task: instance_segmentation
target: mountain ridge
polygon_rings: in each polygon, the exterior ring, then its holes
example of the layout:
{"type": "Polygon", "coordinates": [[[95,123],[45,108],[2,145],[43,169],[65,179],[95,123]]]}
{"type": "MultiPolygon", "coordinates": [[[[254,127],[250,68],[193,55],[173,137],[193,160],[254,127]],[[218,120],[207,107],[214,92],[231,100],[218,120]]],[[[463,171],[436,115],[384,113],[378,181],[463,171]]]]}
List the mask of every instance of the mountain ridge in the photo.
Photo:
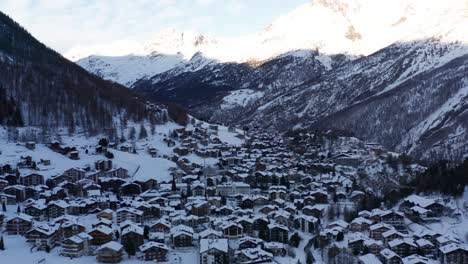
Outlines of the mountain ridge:
{"type": "Polygon", "coordinates": [[[204,43],[192,50],[193,55],[165,72],[145,77],[130,85],[134,90],[159,101],[171,101],[182,105],[198,116],[214,122],[243,125],[260,126],[282,131],[299,128],[348,130],[367,139],[383,143],[387,148],[411,153],[422,158],[437,157],[458,159],[468,151],[466,145],[464,101],[460,100],[456,105],[454,98],[464,98],[466,68],[456,62],[463,61],[468,53],[468,36],[463,32],[468,20],[468,2],[450,0],[443,3],[439,1],[406,0],[386,1],[354,0],[323,0],[305,4],[274,21],[262,32],[255,35],[238,37],[246,43],[239,44],[234,38],[227,45],[222,39],[204,43]],[[224,48],[236,46],[231,54],[224,56],[224,48]],[[352,122],[360,119],[367,120],[366,124],[357,125],[352,122]],[[419,104],[429,106],[417,108],[412,100],[418,100],[419,104]],[[403,105],[398,109],[393,109],[391,102],[403,105]],[[376,113],[372,113],[367,105],[373,105],[376,113]],[[379,100],[386,103],[380,105],[374,103],[379,100]],[[247,43],[254,48],[246,50],[247,43]],[[455,146],[453,151],[448,149],[450,145],[455,146]],[[357,113],[367,113],[363,118],[357,113]],[[452,140],[456,133],[458,140],[452,140]],[[432,75],[440,77],[433,80],[432,75]]]}

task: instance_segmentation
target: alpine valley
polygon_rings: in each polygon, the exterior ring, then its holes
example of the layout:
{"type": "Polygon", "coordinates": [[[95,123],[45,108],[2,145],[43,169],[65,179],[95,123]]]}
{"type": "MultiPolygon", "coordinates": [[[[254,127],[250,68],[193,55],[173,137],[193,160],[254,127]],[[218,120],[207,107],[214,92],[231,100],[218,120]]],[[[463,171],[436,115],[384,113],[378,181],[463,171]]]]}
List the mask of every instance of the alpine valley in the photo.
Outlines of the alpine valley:
{"type": "Polygon", "coordinates": [[[124,53],[115,51],[116,45],[103,46],[101,50],[83,47],[70,51],[66,56],[96,75],[119,83],[156,101],[176,103],[189,110],[192,114],[208,121],[233,125],[245,125],[280,131],[295,129],[316,130],[340,130],[370,141],[379,142],[389,149],[410,154],[419,158],[432,159],[444,158],[461,160],[468,149],[468,76],[468,35],[465,30],[468,23],[468,2],[457,0],[438,1],[434,0],[314,0],[273,21],[264,31],[257,34],[232,38],[217,38],[193,32],[180,32],[172,28],[162,31],[147,43],[126,48],[124,53]]]}
{"type": "MultiPolygon", "coordinates": [[[[73,28],[71,14],[86,25],[74,41],[87,41],[89,26],[98,31],[109,29],[110,39],[121,33],[113,31],[137,24],[151,26],[161,3],[175,9],[183,2],[191,8],[240,0],[62,1],[0,0],[0,28],[0,263],[65,264],[111,263],[222,264],[468,264],[468,0],[314,0],[273,21],[265,30],[253,35],[223,38],[165,28],[145,44],[124,40],[106,45],[80,46],[63,55],[47,47],[13,19],[26,23],[23,11],[46,23],[45,30],[65,37],[64,28],[73,28]],[[142,15],[138,3],[151,10],[149,18],[142,15]],[[54,27],[59,20],[65,27],[54,27]],[[139,15],[135,22],[129,16],[139,15]]],[[[257,12],[272,12],[270,8],[251,4],[262,1],[243,0],[257,12]]],[[[62,39],[50,38],[40,35],[55,45],[62,39]]],[[[280,9],[287,0],[273,1],[280,9]]],[[[215,6],[206,9],[214,13],[215,6]]]]}

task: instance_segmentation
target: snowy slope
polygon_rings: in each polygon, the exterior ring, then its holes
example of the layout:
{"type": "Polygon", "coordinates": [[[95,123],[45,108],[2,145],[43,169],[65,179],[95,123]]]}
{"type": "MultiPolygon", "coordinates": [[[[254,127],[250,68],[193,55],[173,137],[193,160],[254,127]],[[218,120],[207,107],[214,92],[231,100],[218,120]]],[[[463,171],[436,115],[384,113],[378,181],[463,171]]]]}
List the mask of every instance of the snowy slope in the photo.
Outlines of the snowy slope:
{"type": "MultiPolygon", "coordinates": [[[[76,167],[81,168],[87,167],[94,168],[94,162],[106,158],[102,155],[94,153],[94,149],[101,136],[98,136],[89,138],[79,132],[70,137],[65,131],[61,132],[61,139],[66,146],[74,146],[80,153],[80,160],[73,160],[59,153],[53,151],[44,144],[36,144],[36,148],[32,150],[27,149],[23,143],[18,143],[8,142],[6,129],[0,126],[0,164],[17,164],[21,157],[31,156],[32,160],[38,161],[42,159],[50,160],[50,165],[46,166],[38,164],[39,172],[26,169],[20,169],[21,174],[25,174],[34,172],[42,174],[46,179],[61,174],[68,169],[76,167]],[[86,154],[86,149],[88,149],[88,154],[86,154]]],[[[155,179],[159,181],[164,181],[171,180],[170,169],[178,167],[175,163],[162,156],[170,156],[174,154],[173,149],[180,146],[180,142],[176,142],[175,146],[169,147],[163,140],[170,132],[182,127],[172,122],[168,123],[156,126],[154,135],[148,135],[148,138],[135,141],[136,153],[123,152],[116,149],[109,149],[114,155],[113,166],[127,169],[129,174],[133,180],[142,180],[155,179]],[[151,147],[157,149],[158,157],[151,157],[146,150],[151,147]]],[[[240,138],[236,137],[236,133],[229,132],[227,127],[220,126],[218,136],[221,141],[231,145],[240,145],[244,143],[240,138]]],[[[203,158],[193,154],[186,157],[193,163],[203,164],[203,158]]],[[[130,122],[125,132],[127,135],[131,126],[138,128],[139,126],[130,122]]],[[[207,164],[214,164],[218,162],[217,158],[207,161],[207,164]]],[[[146,124],[147,131],[150,131],[149,124],[146,124]]],[[[192,125],[188,125],[187,129],[193,128],[192,125]]],[[[29,128],[20,128],[20,130],[25,130],[29,128]]],[[[203,126],[208,128],[208,123],[203,126]]]]}
{"type": "Polygon", "coordinates": [[[79,65],[91,72],[102,78],[109,79],[129,87],[133,85],[137,81],[143,78],[148,78],[171,69],[185,60],[180,55],[163,55],[159,54],[152,56],[139,56],[133,55],[117,56],[113,57],[109,56],[95,56],[95,55],[87,57],[79,61],[79,65]]]}
{"type": "Polygon", "coordinates": [[[228,95],[223,98],[223,103],[221,106],[222,109],[227,109],[232,108],[238,106],[243,106],[245,107],[250,101],[255,100],[262,97],[264,94],[263,92],[251,90],[249,89],[240,89],[242,90],[237,90],[232,92],[228,95]]]}

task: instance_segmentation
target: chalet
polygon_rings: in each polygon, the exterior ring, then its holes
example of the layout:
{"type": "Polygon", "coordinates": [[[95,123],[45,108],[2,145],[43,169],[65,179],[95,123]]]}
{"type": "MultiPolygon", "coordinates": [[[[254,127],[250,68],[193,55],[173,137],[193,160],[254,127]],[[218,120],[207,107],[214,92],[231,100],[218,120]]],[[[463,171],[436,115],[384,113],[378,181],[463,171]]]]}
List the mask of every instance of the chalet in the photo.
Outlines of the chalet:
{"type": "Polygon", "coordinates": [[[155,158],[153,157],[157,157],[157,149],[155,148],[148,148],[148,153],[151,157],[155,158]]]}
{"type": "Polygon", "coordinates": [[[92,229],[88,234],[92,237],[91,244],[99,246],[105,244],[113,240],[113,229],[106,226],[101,225],[92,229]]]}
{"type": "Polygon", "coordinates": [[[350,230],[353,232],[363,232],[368,231],[373,222],[370,220],[363,217],[358,217],[354,219],[353,220],[350,224],[350,230]]]}
{"type": "Polygon", "coordinates": [[[192,247],[193,245],[193,236],[194,232],[193,229],[187,226],[182,225],[178,225],[178,226],[172,228],[171,230],[171,234],[173,246],[177,248],[184,247],[192,247]]]}
{"type": "Polygon", "coordinates": [[[97,250],[96,256],[96,260],[101,263],[118,263],[122,261],[123,253],[123,247],[120,243],[113,241],[111,241],[107,243],[100,246],[97,250]]]}
{"type": "Polygon", "coordinates": [[[21,201],[19,202],[26,200],[26,187],[22,185],[10,185],[4,189],[4,193],[8,195],[10,195],[15,198],[15,201],[21,201]]]}
{"type": "Polygon", "coordinates": [[[12,195],[4,193],[0,193],[0,201],[2,204],[13,205],[17,203],[17,200],[15,195],[12,195]]]}
{"type": "Polygon", "coordinates": [[[225,263],[229,263],[229,245],[227,239],[200,239],[200,264],[210,264],[225,263]]]}
{"type": "Polygon", "coordinates": [[[318,219],[312,216],[310,216],[303,214],[299,214],[294,217],[294,226],[297,230],[298,229],[303,232],[309,233],[313,233],[315,230],[318,223],[318,219]]]}
{"type": "Polygon", "coordinates": [[[333,157],[334,160],[336,164],[344,166],[358,167],[360,164],[359,156],[355,155],[350,155],[345,153],[341,153],[333,157]]]}
{"type": "Polygon", "coordinates": [[[207,201],[203,201],[199,200],[192,204],[191,209],[191,213],[192,215],[201,216],[205,216],[209,214],[210,205],[207,201]]]}
{"type": "Polygon", "coordinates": [[[439,249],[440,262],[443,264],[450,264],[452,263],[457,264],[468,263],[468,245],[466,244],[458,244],[452,243],[441,247],[439,249]]]}
{"type": "Polygon", "coordinates": [[[322,204],[327,204],[328,202],[328,196],[327,192],[319,190],[317,191],[315,191],[310,194],[315,199],[315,203],[322,204]]]}
{"type": "Polygon", "coordinates": [[[128,175],[128,170],[127,170],[123,168],[115,168],[117,169],[108,170],[110,171],[106,172],[105,176],[111,178],[113,177],[123,179],[130,177],[128,175]]]}
{"type": "Polygon", "coordinates": [[[350,236],[348,239],[348,248],[350,248],[353,253],[354,254],[356,255],[363,251],[364,247],[364,242],[367,238],[364,235],[360,234],[358,235],[350,236]]]}
{"type": "Polygon", "coordinates": [[[382,232],[382,237],[385,244],[388,245],[388,241],[389,242],[395,239],[402,239],[406,236],[394,229],[391,229],[387,231],[383,233],[382,232]]]}
{"type": "Polygon", "coordinates": [[[205,196],[205,185],[203,184],[198,183],[193,185],[192,190],[193,196],[205,196]]]}
{"type": "Polygon", "coordinates": [[[72,151],[68,152],[67,156],[71,159],[74,160],[78,160],[80,159],[79,154],[79,152],[75,150],[76,151],[72,151]]]}
{"type": "Polygon", "coordinates": [[[131,225],[123,229],[121,233],[121,242],[124,246],[125,245],[131,241],[136,247],[143,245],[144,241],[144,232],[143,228],[140,227],[135,225],[131,225]]]}
{"type": "Polygon", "coordinates": [[[364,248],[368,249],[369,252],[375,255],[379,254],[380,252],[383,248],[383,244],[381,241],[377,241],[372,239],[365,239],[363,243],[364,248]]]}
{"type": "Polygon", "coordinates": [[[223,233],[220,231],[214,230],[210,228],[207,229],[199,233],[199,239],[218,239],[223,237],[223,233]]]}
{"type": "Polygon", "coordinates": [[[98,213],[96,215],[97,218],[102,218],[106,219],[111,220],[113,219],[113,215],[114,211],[112,209],[106,208],[108,209],[105,209],[98,213]]]}
{"type": "Polygon", "coordinates": [[[241,224],[233,222],[224,222],[220,227],[220,231],[221,229],[224,234],[224,235],[228,237],[233,238],[237,237],[242,236],[243,232],[243,228],[241,224]]]}
{"type": "Polygon", "coordinates": [[[49,250],[55,247],[58,239],[58,226],[48,226],[43,225],[37,226],[32,228],[24,234],[27,240],[27,241],[34,246],[39,250],[49,250]]]}
{"type": "Polygon", "coordinates": [[[363,255],[358,257],[358,264],[382,264],[378,258],[373,254],[369,253],[370,254],[363,255]]]}
{"type": "Polygon", "coordinates": [[[325,212],[325,209],[326,207],[322,205],[316,205],[312,206],[308,205],[309,206],[305,206],[302,210],[302,213],[309,216],[312,216],[319,219],[322,218],[325,212]]]}
{"type": "Polygon", "coordinates": [[[264,241],[262,239],[250,237],[246,236],[239,239],[238,246],[239,250],[245,249],[248,248],[252,248],[263,247],[263,245],[264,241]]]}
{"type": "Polygon", "coordinates": [[[370,232],[370,236],[372,239],[379,240],[383,240],[383,238],[382,234],[392,229],[394,229],[393,227],[387,224],[383,223],[377,223],[379,224],[375,224],[369,227],[370,232]]]}
{"type": "Polygon", "coordinates": [[[378,257],[383,264],[399,264],[401,263],[401,259],[396,253],[391,250],[387,248],[386,248],[379,252],[379,254],[378,257]]]}
{"type": "Polygon", "coordinates": [[[117,223],[119,224],[127,220],[130,220],[136,223],[142,223],[143,219],[143,215],[144,213],[140,210],[134,208],[128,207],[124,207],[117,210],[117,223]]]}
{"type": "Polygon", "coordinates": [[[6,223],[6,230],[8,234],[13,235],[17,234],[22,235],[23,235],[32,228],[33,220],[34,219],[30,216],[22,213],[9,218],[5,221],[6,223]]]}
{"type": "Polygon", "coordinates": [[[404,217],[403,213],[393,211],[389,210],[390,211],[386,211],[381,214],[381,221],[387,224],[392,225],[397,227],[400,226],[404,225],[404,217]]]}
{"type": "Polygon", "coordinates": [[[273,254],[275,256],[280,256],[284,257],[286,255],[287,251],[285,245],[286,244],[275,242],[269,242],[264,244],[264,249],[269,252],[273,254]]]}
{"type": "Polygon", "coordinates": [[[45,183],[44,178],[45,177],[39,174],[33,173],[31,174],[25,175],[21,175],[19,179],[21,184],[25,186],[29,186],[42,185],[45,183]]]}
{"type": "Polygon", "coordinates": [[[430,211],[427,216],[430,217],[438,217],[442,216],[444,210],[444,206],[440,203],[432,199],[430,199],[416,195],[411,195],[406,198],[405,198],[401,204],[399,209],[404,212],[408,214],[408,209],[413,208],[411,207],[417,206],[425,209],[430,211]]]}
{"type": "Polygon", "coordinates": [[[57,200],[59,201],[51,201],[47,206],[48,217],[55,218],[64,215],[68,212],[68,208],[69,206],[66,202],[62,200],[57,200]]]}
{"type": "Polygon", "coordinates": [[[30,150],[34,150],[36,147],[36,143],[32,141],[28,142],[26,142],[25,145],[26,148],[30,150]]]}
{"type": "Polygon", "coordinates": [[[120,186],[120,189],[122,193],[122,195],[129,196],[135,196],[139,195],[142,191],[142,189],[140,185],[138,183],[134,182],[126,182],[120,186]]]}
{"type": "Polygon", "coordinates": [[[365,197],[365,193],[361,191],[354,191],[349,195],[349,199],[356,204],[360,203],[364,198],[365,197]]]}
{"type": "Polygon", "coordinates": [[[85,232],[85,228],[86,229],[84,225],[75,221],[66,221],[60,225],[60,231],[61,237],[66,238],[85,232]]]}
{"type": "Polygon", "coordinates": [[[109,228],[113,228],[112,227],[113,222],[111,220],[104,218],[98,218],[96,221],[92,222],[92,228],[95,228],[99,226],[105,226],[109,228]]]}
{"type": "Polygon", "coordinates": [[[70,237],[63,240],[61,246],[62,244],[62,249],[60,254],[67,257],[74,258],[83,256],[85,252],[85,240],[83,239],[79,236],[75,235],[75,236],[70,237]]]}
{"type": "Polygon", "coordinates": [[[147,261],[166,262],[168,259],[167,254],[168,256],[169,249],[165,244],[151,241],[144,244],[139,247],[140,253],[139,251],[138,258],[145,261],[147,261]]]}
{"type": "Polygon", "coordinates": [[[243,233],[246,234],[253,234],[254,228],[254,219],[252,218],[243,217],[235,221],[238,222],[243,228],[243,233]]]}
{"type": "Polygon", "coordinates": [[[46,216],[47,212],[47,207],[45,204],[41,203],[32,203],[24,208],[24,213],[32,217],[37,220],[40,220],[46,216]]]}
{"type": "Polygon", "coordinates": [[[127,152],[133,152],[137,150],[132,146],[128,144],[125,144],[120,146],[120,151],[127,152]]]}
{"type": "Polygon", "coordinates": [[[397,239],[390,241],[388,244],[389,248],[397,254],[402,257],[405,257],[416,253],[418,247],[417,246],[411,239],[397,239]]]}
{"type": "Polygon", "coordinates": [[[235,252],[236,259],[237,263],[269,263],[271,262],[273,258],[273,254],[264,250],[260,248],[247,248],[245,249],[239,250],[235,252]]]}
{"type": "Polygon", "coordinates": [[[424,256],[429,257],[435,257],[437,254],[437,250],[434,244],[433,244],[429,241],[423,238],[416,240],[415,242],[418,247],[418,252],[424,256]]]}
{"type": "Polygon", "coordinates": [[[141,187],[141,191],[144,192],[149,191],[147,190],[152,190],[152,189],[157,187],[157,181],[154,179],[148,179],[144,180],[135,180],[134,182],[140,185],[141,187]]]}
{"type": "Polygon", "coordinates": [[[112,169],[113,165],[112,160],[100,160],[95,162],[95,169],[101,171],[108,171],[112,169]]]}
{"type": "Polygon", "coordinates": [[[159,220],[150,224],[149,225],[150,232],[160,232],[169,233],[171,228],[171,224],[167,221],[162,219],[160,220],[159,220]]]}
{"type": "Polygon", "coordinates": [[[289,239],[288,235],[289,231],[289,229],[285,226],[277,224],[270,224],[268,225],[269,235],[270,241],[274,242],[287,243],[289,239]]]}
{"type": "Polygon", "coordinates": [[[63,174],[69,177],[69,179],[73,182],[75,182],[85,178],[86,171],[82,169],[78,168],[72,168],[67,170],[63,173],[63,174]]]}

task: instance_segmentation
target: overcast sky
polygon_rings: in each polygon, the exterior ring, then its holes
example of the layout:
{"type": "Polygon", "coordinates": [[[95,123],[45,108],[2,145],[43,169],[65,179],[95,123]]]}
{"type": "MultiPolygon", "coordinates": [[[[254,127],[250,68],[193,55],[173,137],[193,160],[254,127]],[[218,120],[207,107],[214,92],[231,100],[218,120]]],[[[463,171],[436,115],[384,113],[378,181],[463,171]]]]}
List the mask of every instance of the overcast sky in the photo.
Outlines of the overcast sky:
{"type": "Polygon", "coordinates": [[[180,30],[192,30],[211,35],[225,37],[235,36],[252,33],[262,30],[275,18],[285,14],[300,5],[308,2],[311,0],[0,0],[0,10],[8,15],[18,22],[42,42],[60,52],[64,53],[76,46],[86,46],[122,40],[147,41],[162,28],[173,27],[180,30]]]}

